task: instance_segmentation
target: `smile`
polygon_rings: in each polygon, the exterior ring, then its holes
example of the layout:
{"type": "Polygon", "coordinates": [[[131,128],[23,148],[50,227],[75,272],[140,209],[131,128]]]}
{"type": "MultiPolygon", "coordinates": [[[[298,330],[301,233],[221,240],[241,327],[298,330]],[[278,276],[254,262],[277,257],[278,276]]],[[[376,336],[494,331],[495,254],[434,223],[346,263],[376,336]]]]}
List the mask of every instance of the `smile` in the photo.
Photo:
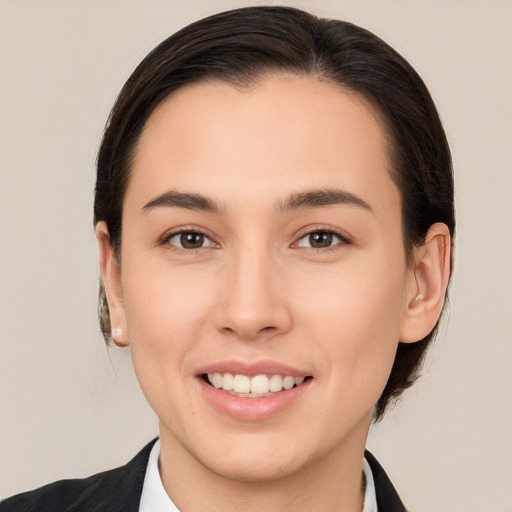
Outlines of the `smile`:
{"type": "Polygon", "coordinates": [[[271,396],[284,390],[288,390],[301,385],[305,381],[306,377],[295,377],[288,375],[280,375],[276,374],[272,375],[261,374],[250,377],[242,374],[222,373],[208,373],[206,376],[208,382],[217,389],[223,390],[232,395],[247,398],[255,398],[267,396],[271,396]]]}

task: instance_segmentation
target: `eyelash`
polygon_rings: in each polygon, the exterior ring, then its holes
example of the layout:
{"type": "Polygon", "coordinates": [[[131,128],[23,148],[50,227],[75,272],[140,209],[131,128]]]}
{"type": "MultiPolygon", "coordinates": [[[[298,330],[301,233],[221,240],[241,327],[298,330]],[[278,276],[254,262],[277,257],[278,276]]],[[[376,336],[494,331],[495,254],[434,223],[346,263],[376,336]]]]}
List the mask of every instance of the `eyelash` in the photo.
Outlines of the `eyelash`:
{"type": "MultiPolygon", "coordinates": [[[[309,228],[304,229],[300,235],[292,245],[292,247],[302,247],[308,250],[319,252],[326,252],[334,250],[339,246],[352,243],[350,238],[331,228],[318,226],[313,229],[309,228]],[[302,240],[317,234],[321,234],[330,236],[339,240],[326,247],[315,247],[299,245],[302,240]]],[[[206,234],[200,230],[196,229],[183,229],[165,234],[159,242],[163,245],[170,245],[172,249],[180,254],[190,254],[209,247],[219,247],[219,245],[215,242],[206,234]],[[210,244],[192,248],[188,248],[180,247],[172,243],[171,240],[176,237],[181,237],[185,235],[195,235],[203,237],[203,243],[209,240],[210,244]]]]}
{"type": "Polygon", "coordinates": [[[317,226],[312,229],[307,227],[300,235],[296,242],[293,243],[292,246],[297,247],[302,247],[308,250],[318,252],[326,252],[336,250],[341,245],[346,245],[351,243],[351,239],[346,235],[338,231],[326,226],[317,226]],[[322,234],[330,236],[339,239],[335,244],[333,240],[333,243],[327,247],[319,248],[308,246],[302,246],[298,245],[300,241],[310,237],[316,234],[322,234]]]}
{"type": "Polygon", "coordinates": [[[218,247],[218,245],[206,234],[200,230],[196,229],[179,229],[181,230],[174,231],[165,235],[162,238],[160,243],[163,245],[167,244],[171,246],[173,250],[181,254],[189,254],[194,253],[198,251],[207,247],[218,247]],[[196,235],[204,238],[203,242],[207,241],[211,242],[208,245],[194,248],[187,248],[181,247],[171,243],[171,240],[176,237],[181,237],[185,235],[196,235]]]}

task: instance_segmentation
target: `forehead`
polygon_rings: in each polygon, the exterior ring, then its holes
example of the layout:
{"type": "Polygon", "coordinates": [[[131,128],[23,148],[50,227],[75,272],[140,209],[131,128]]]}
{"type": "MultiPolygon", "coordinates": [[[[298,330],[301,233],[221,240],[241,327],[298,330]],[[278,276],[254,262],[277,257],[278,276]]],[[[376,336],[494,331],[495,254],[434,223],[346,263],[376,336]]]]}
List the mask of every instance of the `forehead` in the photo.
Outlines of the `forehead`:
{"type": "Polygon", "coordinates": [[[386,133],[378,116],[368,102],[358,94],[315,78],[279,75],[262,79],[251,87],[239,88],[216,81],[185,86],[167,97],[155,110],[147,121],[136,150],[127,196],[134,192],[146,198],[162,193],[163,189],[190,189],[222,199],[235,195],[287,195],[291,189],[340,188],[365,195],[370,199],[388,190],[393,195],[398,194],[391,180],[386,133]]]}

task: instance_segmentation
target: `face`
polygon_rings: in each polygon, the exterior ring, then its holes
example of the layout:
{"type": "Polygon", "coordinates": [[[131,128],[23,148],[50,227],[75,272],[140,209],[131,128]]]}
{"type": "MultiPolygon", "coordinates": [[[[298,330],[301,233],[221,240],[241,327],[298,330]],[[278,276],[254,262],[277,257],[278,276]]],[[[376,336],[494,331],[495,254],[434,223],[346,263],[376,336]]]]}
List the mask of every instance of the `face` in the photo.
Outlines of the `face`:
{"type": "Polygon", "coordinates": [[[121,306],[112,308],[114,327],[122,325],[143,391],[160,419],[162,453],[169,451],[184,464],[196,464],[219,475],[242,480],[272,480],[364,448],[371,412],[387,381],[415,283],[413,272],[407,267],[402,239],[400,195],[391,178],[385,135],[376,115],[364,100],[335,86],[312,79],[277,75],[243,91],[215,82],[185,87],[170,96],[151,114],[137,148],[123,207],[123,233],[118,292],[121,306]]]}

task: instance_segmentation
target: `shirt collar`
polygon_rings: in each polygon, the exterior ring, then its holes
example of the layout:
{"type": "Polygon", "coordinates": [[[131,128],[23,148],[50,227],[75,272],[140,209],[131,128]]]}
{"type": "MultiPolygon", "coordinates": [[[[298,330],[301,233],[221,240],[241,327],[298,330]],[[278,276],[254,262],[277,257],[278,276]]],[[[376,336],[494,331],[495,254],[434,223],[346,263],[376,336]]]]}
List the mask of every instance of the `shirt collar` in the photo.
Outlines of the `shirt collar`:
{"type": "Polygon", "coordinates": [[[366,459],[364,457],[363,462],[363,472],[366,484],[365,487],[365,494],[364,499],[363,512],[378,512],[377,507],[376,493],[375,484],[373,476],[372,471],[366,459]]]}
{"type": "Polygon", "coordinates": [[[158,440],[153,447],[148,461],[139,508],[139,512],[180,512],[176,506],[168,496],[161,481],[158,465],[158,461],[160,453],[160,440],[158,440]]]}

